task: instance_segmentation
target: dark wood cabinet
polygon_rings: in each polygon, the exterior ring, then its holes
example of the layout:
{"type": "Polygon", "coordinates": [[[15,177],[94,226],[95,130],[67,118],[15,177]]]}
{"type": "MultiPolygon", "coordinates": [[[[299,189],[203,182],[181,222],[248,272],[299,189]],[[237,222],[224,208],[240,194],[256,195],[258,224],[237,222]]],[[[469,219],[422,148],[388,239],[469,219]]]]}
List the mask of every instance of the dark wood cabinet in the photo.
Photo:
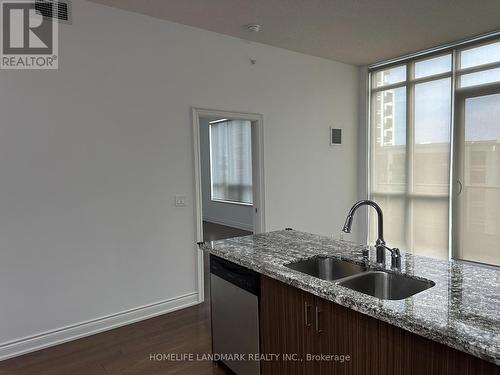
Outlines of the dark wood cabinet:
{"type": "Polygon", "coordinates": [[[492,363],[488,362],[391,325],[331,302],[320,298],[270,278],[261,277],[261,336],[262,352],[275,359],[262,361],[263,375],[314,375],[335,374],[414,375],[500,374],[500,368],[492,363]]]}
{"type": "Polygon", "coordinates": [[[262,361],[263,374],[286,374],[293,375],[304,374],[304,361],[300,361],[305,355],[306,347],[312,343],[312,328],[314,297],[308,293],[303,292],[295,288],[289,288],[284,284],[276,282],[266,277],[261,277],[261,298],[260,303],[261,317],[260,321],[261,327],[261,344],[264,349],[263,353],[268,355],[269,360],[262,361]],[[279,354],[279,358],[274,357],[279,354]]]}

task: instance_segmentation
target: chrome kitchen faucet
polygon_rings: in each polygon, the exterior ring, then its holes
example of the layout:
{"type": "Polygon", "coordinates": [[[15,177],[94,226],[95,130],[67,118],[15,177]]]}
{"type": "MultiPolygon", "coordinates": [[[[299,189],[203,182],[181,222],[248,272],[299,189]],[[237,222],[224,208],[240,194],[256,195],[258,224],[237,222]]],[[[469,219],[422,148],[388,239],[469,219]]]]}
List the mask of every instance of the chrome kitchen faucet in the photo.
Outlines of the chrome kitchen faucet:
{"type": "Polygon", "coordinates": [[[391,248],[387,247],[385,241],[383,237],[383,214],[381,209],[379,205],[373,201],[369,200],[360,200],[353,205],[348,214],[342,231],[346,233],[350,233],[351,231],[353,216],[356,210],[360,207],[365,205],[373,207],[376,210],[378,219],[378,237],[375,244],[376,250],[376,262],[385,265],[385,250],[389,250],[391,253],[391,268],[395,269],[399,269],[401,266],[401,259],[400,250],[397,248],[391,248]]]}

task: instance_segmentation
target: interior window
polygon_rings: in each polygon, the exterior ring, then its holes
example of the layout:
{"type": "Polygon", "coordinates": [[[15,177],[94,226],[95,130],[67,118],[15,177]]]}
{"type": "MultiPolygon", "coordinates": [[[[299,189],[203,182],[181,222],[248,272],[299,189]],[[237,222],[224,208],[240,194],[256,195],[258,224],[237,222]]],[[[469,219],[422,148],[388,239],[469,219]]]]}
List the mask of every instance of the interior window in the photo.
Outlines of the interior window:
{"type": "Polygon", "coordinates": [[[225,120],[210,122],[210,153],[211,175],[211,196],[212,200],[246,204],[253,204],[252,179],[251,124],[249,120],[225,120]]]}

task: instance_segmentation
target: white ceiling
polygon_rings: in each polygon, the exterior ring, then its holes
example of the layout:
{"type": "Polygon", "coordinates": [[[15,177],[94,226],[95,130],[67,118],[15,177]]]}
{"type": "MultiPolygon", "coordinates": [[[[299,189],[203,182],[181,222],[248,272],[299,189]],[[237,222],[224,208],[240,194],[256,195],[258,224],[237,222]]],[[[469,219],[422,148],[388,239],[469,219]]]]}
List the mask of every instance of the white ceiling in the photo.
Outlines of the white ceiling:
{"type": "Polygon", "coordinates": [[[367,64],[491,31],[500,29],[500,0],[90,0],[95,2],[140,13],[191,26],[312,55],[358,65],[367,64]],[[242,26],[251,23],[262,24],[263,30],[256,34],[249,33],[242,26]]]}

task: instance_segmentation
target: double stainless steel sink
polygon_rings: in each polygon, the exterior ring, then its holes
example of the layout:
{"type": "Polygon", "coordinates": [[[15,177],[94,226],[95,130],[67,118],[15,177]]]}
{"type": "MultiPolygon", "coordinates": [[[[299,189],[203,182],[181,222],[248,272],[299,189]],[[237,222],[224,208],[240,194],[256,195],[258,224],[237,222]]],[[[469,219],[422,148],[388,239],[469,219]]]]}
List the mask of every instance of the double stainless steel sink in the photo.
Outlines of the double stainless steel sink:
{"type": "Polygon", "coordinates": [[[366,271],[366,267],[355,263],[346,261],[339,259],[327,257],[316,257],[286,265],[287,267],[327,281],[333,281],[360,273],[366,271]]]}
{"type": "Polygon", "coordinates": [[[382,299],[393,300],[405,299],[411,296],[430,288],[436,284],[432,281],[413,278],[405,275],[378,270],[372,270],[363,265],[352,262],[330,257],[315,257],[298,262],[285,265],[289,268],[328,281],[334,281],[339,285],[366,294],[382,299]]]}

